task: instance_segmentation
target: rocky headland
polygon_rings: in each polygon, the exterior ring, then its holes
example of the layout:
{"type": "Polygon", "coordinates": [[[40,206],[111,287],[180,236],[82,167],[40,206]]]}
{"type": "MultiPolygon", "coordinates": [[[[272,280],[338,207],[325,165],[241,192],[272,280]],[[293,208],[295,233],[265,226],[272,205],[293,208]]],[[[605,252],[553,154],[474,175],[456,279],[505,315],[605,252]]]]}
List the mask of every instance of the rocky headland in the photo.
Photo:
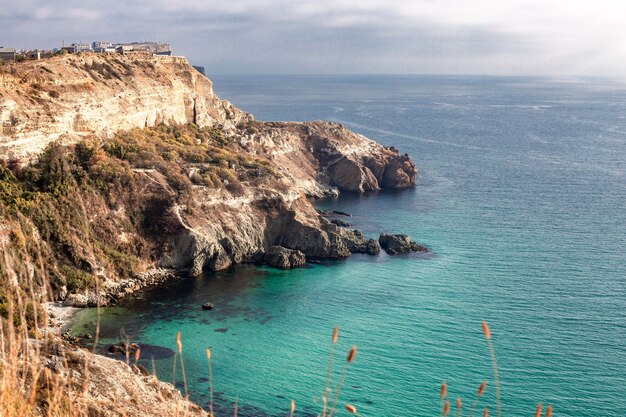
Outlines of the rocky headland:
{"type": "MultiPolygon", "coordinates": [[[[344,258],[353,253],[379,254],[379,243],[316,211],[309,199],[338,195],[342,192],[360,192],[414,187],[417,169],[408,156],[370,140],[338,124],[319,121],[304,123],[260,122],[214,94],[211,82],[180,57],[133,55],[78,54],[0,67],[0,158],[5,166],[3,176],[23,187],[14,193],[36,195],[38,199],[51,195],[52,212],[43,223],[73,221],[76,225],[62,224],[64,237],[31,220],[38,208],[25,202],[13,208],[27,215],[21,222],[32,223],[31,237],[46,246],[47,260],[57,279],[53,288],[56,297],[78,306],[104,304],[166,275],[150,272],[160,267],[165,270],[220,271],[242,262],[264,263],[281,268],[301,267],[307,259],[344,258]],[[62,285],[69,275],[80,275],[73,281],[98,280],[98,296],[93,285],[62,285]],[[57,193],[59,187],[74,213],[66,220],[57,193]],[[120,261],[131,271],[120,271],[120,261]]],[[[5,228],[5,239],[10,242],[10,228],[5,228]]],[[[14,233],[24,235],[24,224],[14,233]]]]}
{"type": "MultiPolygon", "coordinates": [[[[340,124],[318,121],[305,123],[261,122],[213,94],[212,83],[181,57],[87,54],[56,56],[50,59],[0,65],[0,275],[3,279],[0,306],[5,318],[12,298],[32,300],[33,306],[22,322],[37,325],[37,303],[53,300],[80,307],[108,304],[146,285],[157,284],[181,269],[198,275],[204,270],[221,271],[240,263],[258,263],[286,269],[304,265],[307,260],[345,258],[354,253],[377,255],[382,248],[391,254],[426,250],[403,235],[381,235],[379,239],[369,239],[349,225],[314,209],[311,199],[338,195],[343,192],[361,192],[414,187],[417,169],[408,156],[346,129],[340,124]]],[[[63,392],[106,415],[118,415],[118,405],[129,415],[176,415],[182,409],[193,415],[205,415],[202,410],[186,401],[174,388],[130,366],[61,343],[68,355],[47,351],[44,368],[66,384],[63,392]],[[79,391],[72,379],[84,383],[79,391]],[[81,379],[82,373],[91,373],[91,379],[81,379]]]]}

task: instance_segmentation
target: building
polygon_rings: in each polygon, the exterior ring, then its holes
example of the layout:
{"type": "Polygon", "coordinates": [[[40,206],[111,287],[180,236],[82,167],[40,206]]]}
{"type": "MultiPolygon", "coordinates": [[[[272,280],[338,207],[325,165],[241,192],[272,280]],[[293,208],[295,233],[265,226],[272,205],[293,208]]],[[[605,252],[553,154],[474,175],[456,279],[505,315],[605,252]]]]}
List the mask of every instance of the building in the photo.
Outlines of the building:
{"type": "Polygon", "coordinates": [[[122,46],[125,48],[131,48],[124,50],[135,51],[139,51],[150,52],[156,55],[162,55],[171,56],[171,48],[170,44],[154,42],[131,42],[133,43],[117,44],[118,47],[122,46]]]}
{"type": "Polygon", "coordinates": [[[91,45],[93,51],[97,51],[97,49],[101,49],[114,48],[114,44],[110,42],[100,41],[93,41],[91,45]]]}
{"type": "Polygon", "coordinates": [[[74,47],[74,53],[85,52],[92,52],[92,49],[90,44],[84,43],[74,43],[70,46],[74,47]]]}
{"type": "Polygon", "coordinates": [[[14,61],[16,58],[17,54],[17,50],[13,48],[8,48],[0,47],[0,60],[14,61]]]}
{"type": "Polygon", "coordinates": [[[116,52],[116,48],[112,46],[108,47],[97,47],[93,49],[94,52],[101,53],[114,53],[116,52]]]}
{"type": "Polygon", "coordinates": [[[32,60],[38,60],[42,58],[42,51],[38,50],[29,50],[23,52],[23,56],[27,59],[32,60]]]}
{"type": "Polygon", "coordinates": [[[116,52],[116,48],[114,44],[110,42],[98,41],[94,41],[91,45],[93,51],[99,53],[114,53],[116,52]]]}
{"type": "Polygon", "coordinates": [[[93,51],[90,44],[84,43],[72,43],[71,45],[62,47],[61,50],[70,53],[88,52],[92,52],[93,51]]]}
{"type": "Polygon", "coordinates": [[[116,45],[116,52],[123,54],[127,52],[131,52],[135,50],[134,49],[132,45],[116,45]]]}

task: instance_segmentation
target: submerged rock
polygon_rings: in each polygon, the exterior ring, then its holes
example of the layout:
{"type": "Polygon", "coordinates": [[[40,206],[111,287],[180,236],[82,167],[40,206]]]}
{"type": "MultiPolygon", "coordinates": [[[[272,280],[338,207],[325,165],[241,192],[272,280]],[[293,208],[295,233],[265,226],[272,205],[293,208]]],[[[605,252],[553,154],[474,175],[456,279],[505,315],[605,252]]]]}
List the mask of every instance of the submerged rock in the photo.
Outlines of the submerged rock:
{"type": "Polygon", "coordinates": [[[349,227],[352,226],[348,223],[342,220],[338,219],[334,219],[330,222],[338,226],[343,227],[349,227]]]}
{"type": "Polygon", "coordinates": [[[424,252],[428,251],[428,248],[415,242],[412,242],[408,236],[403,234],[389,234],[381,233],[379,239],[380,245],[389,255],[404,254],[412,252],[424,252]]]}
{"type": "Polygon", "coordinates": [[[112,345],[107,348],[108,352],[114,355],[120,355],[133,354],[140,348],[138,344],[134,343],[118,343],[112,345]]]}
{"type": "Polygon", "coordinates": [[[280,246],[272,246],[263,256],[263,263],[267,264],[267,265],[282,269],[289,269],[303,266],[306,261],[305,255],[301,251],[290,249],[280,246]]]}

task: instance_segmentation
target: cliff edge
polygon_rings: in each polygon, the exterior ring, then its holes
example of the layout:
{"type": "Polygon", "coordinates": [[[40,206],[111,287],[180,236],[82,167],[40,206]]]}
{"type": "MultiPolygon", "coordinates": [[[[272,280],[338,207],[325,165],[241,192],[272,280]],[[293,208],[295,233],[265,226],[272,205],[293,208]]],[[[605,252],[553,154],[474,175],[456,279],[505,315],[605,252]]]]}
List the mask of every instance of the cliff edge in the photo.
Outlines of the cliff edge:
{"type": "MultiPolygon", "coordinates": [[[[98,279],[109,293],[102,303],[128,289],[128,278],[157,267],[191,270],[195,274],[205,269],[222,270],[243,262],[267,263],[282,267],[298,266],[289,259],[346,257],[355,252],[378,253],[377,243],[365,239],[361,233],[335,225],[314,210],[309,197],[337,196],[340,192],[358,192],[413,187],[417,170],[409,157],[352,132],[339,124],[318,121],[305,123],[260,122],[214,94],[211,82],[180,57],[160,57],[148,55],[111,55],[90,53],[64,56],[0,67],[0,159],[4,161],[4,179],[17,185],[11,208],[35,219],[34,234],[49,247],[51,270],[57,271],[56,297],[68,297],[67,276],[81,272],[98,279]],[[51,206],[43,220],[38,214],[44,200],[51,206]]],[[[91,287],[87,285],[68,289],[70,293],[91,287]]],[[[70,302],[84,305],[86,296],[70,302]]],[[[144,280],[130,280],[140,287],[144,280]]]]}

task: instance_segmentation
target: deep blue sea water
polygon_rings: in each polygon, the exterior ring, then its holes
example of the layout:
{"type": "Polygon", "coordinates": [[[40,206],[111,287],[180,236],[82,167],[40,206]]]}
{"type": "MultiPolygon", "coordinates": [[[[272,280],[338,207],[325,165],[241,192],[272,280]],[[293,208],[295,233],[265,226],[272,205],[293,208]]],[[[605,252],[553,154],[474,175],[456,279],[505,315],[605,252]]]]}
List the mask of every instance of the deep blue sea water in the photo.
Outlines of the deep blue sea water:
{"type": "MultiPolygon", "coordinates": [[[[175,332],[181,331],[192,398],[206,406],[208,390],[205,347],[212,347],[218,406],[229,408],[238,396],[242,415],[286,415],[293,397],[299,410],[318,413],[332,326],[341,326],[337,357],[340,363],[351,344],[359,346],[357,355],[339,400],[356,405],[363,416],[423,416],[439,414],[439,383],[446,379],[451,397],[462,396],[468,406],[483,378],[490,384],[479,408],[488,405],[495,416],[493,383],[488,351],[480,329],[481,319],[490,322],[500,372],[504,416],[532,415],[538,401],[554,404],[556,416],[626,416],[626,86],[609,80],[409,76],[213,76],[217,93],[262,120],[333,120],[382,143],[409,153],[420,169],[417,188],[402,192],[384,192],[317,202],[318,207],[352,212],[350,222],[373,238],[381,231],[407,233],[433,250],[432,257],[358,256],[287,272],[243,265],[230,272],[173,282],[103,310],[102,331],[107,343],[123,329],[136,341],[175,349],[175,332]],[[217,307],[211,312],[200,311],[197,305],[211,299],[217,307]]],[[[89,331],[96,311],[88,309],[79,316],[75,332],[89,331]]],[[[159,376],[172,381],[172,358],[156,360],[159,376]]]]}

